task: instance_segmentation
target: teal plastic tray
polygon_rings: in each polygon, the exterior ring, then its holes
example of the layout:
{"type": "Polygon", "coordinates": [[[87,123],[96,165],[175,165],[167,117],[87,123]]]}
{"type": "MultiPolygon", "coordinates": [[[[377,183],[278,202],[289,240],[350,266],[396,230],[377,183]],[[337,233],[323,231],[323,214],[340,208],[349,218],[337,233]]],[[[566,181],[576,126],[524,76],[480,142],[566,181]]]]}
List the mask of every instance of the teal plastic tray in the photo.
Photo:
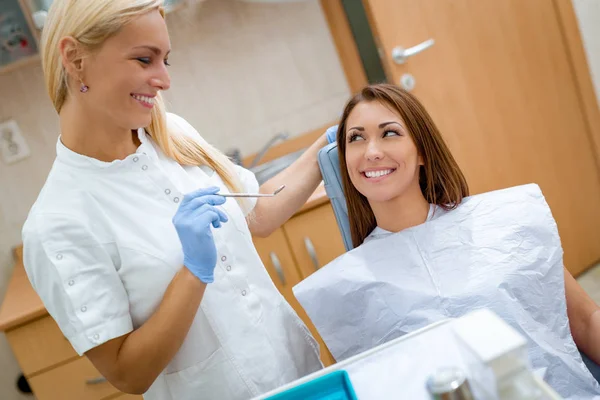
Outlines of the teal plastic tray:
{"type": "Polygon", "coordinates": [[[270,397],[266,400],[357,400],[357,398],[348,375],[346,371],[342,370],[332,372],[313,380],[287,390],[286,391],[270,397]]]}

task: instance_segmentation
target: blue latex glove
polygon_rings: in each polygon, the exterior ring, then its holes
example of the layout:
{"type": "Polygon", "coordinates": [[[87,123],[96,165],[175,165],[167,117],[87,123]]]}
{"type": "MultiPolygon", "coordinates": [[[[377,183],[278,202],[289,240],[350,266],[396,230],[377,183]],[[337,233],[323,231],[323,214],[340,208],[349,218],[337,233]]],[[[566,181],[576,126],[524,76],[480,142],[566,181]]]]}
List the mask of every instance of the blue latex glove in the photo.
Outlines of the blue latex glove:
{"type": "Polygon", "coordinates": [[[211,229],[211,224],[214,228],[218,228],[229,219],[226,214],[215,206],[225,204],[226,198],[216,195],[220,189],[216,186],[195,191],[185,196],[172,220],[182,245],[184,256],[184,265],[197,277],[203,282],[210,283],[214,281],[214,271],[217,260],[216,249],[211,229]]]}
{"type": "Polygon", "coordinates": [[[327,129],[326,134],[327,139],[329,144],[336,142],[337,138],[338,124],[327,129]]]}

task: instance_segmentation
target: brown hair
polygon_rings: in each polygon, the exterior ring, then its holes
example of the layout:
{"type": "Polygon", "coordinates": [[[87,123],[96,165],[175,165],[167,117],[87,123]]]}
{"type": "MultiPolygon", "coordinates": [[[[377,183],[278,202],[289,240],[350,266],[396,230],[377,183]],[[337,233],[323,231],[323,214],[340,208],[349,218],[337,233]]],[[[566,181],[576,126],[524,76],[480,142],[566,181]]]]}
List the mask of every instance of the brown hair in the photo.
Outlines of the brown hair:
{"type": "Polygon", "coordinates": [[[419,184],[424,197],[429,203],[437,205],[446,210],[454,209],[459,205],[463,198],[469,195],[468,185],[464,176],[432,119],[421,103],[411,94],[395,85],[387,84],[373,84],[365,87],[347,103],[338,128],[337,139],[342,178],[348,209],[352,239],[354,247],[358,247],[376,226],[376,220],[368,201],[353,185],[348,174],[345,154],[346,150],[346,125],[349,115],[359,103],[376,101],[390,108],[401,116],[409,132],[424,163],[419,173],[419,184]]]}

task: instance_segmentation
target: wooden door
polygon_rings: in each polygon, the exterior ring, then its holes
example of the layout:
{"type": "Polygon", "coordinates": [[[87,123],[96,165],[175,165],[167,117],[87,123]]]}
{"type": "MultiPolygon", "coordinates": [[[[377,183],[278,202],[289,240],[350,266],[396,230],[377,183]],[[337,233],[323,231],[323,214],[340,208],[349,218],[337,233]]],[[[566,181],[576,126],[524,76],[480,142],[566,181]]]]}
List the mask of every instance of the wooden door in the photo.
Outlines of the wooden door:
{"type": "Polygon", "coordinates": [[[331,204],[327,203],[294,217],[283,226],[290,243],[290,245],[303,277],[306,278],[318,269],[344,253],[345,250],[342,239],[331,204]]]}
{"type": "Polygon", "coordinates": [[[280,292],[305,323],[319,344],[321,352],[321,359],[325,366],[333,364],[334,360],[317,331],[305,312],[296,299],[292,291],[293,286],[301,281],[301,277],[282,229],[278,229],[267,238],[258,238],[254,237],[253,241],[263,263],[275,285],[280,292]]]}
{"type": "Polygon", "coordinates": [[[414,93],[424,104],[434,119],[466,175],[473,194],[532,182],[539,184],[556,219],[565,253],[565,264],[572,273],[578,274],[600,259],[600,180],[592,143],[569,54],[561,29],[560,21],[553,0],[426,0],[364,0],[374,33],[379,43],[389,81],[399,84],[404,74],[411,74],[415,79],[414,93]],[[411,57],[403,64],[396,64],[391,56],[395,46],[411,47],[430,39],[436,41],[433,46],[411,57]]]}

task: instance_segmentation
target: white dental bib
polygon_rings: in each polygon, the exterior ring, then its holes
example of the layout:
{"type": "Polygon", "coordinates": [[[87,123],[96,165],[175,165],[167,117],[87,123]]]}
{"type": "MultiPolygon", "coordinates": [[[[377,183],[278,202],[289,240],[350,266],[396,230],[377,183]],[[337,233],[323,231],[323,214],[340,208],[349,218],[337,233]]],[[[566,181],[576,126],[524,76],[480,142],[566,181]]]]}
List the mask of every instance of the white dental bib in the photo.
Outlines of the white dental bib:
{"type": "Polygon", "coordinates": [[[570,332],[566,309],[562,249],[555,221],[539,187],[533,184],[467,197],[456,210],[437,214],[425,223],[397,233],[389,233],[377,228],[361,246],[339,257],[294,287],[294,293],[308,314],[335,358],[339,361],[442,319],[459,317],[474,309],[489,308],[526,337],[529,343],[529,356],[535,369],[546,369],[545,380],[565,398],[590,398],[600,394],[600,387],[583,363],[570,332]]]}

